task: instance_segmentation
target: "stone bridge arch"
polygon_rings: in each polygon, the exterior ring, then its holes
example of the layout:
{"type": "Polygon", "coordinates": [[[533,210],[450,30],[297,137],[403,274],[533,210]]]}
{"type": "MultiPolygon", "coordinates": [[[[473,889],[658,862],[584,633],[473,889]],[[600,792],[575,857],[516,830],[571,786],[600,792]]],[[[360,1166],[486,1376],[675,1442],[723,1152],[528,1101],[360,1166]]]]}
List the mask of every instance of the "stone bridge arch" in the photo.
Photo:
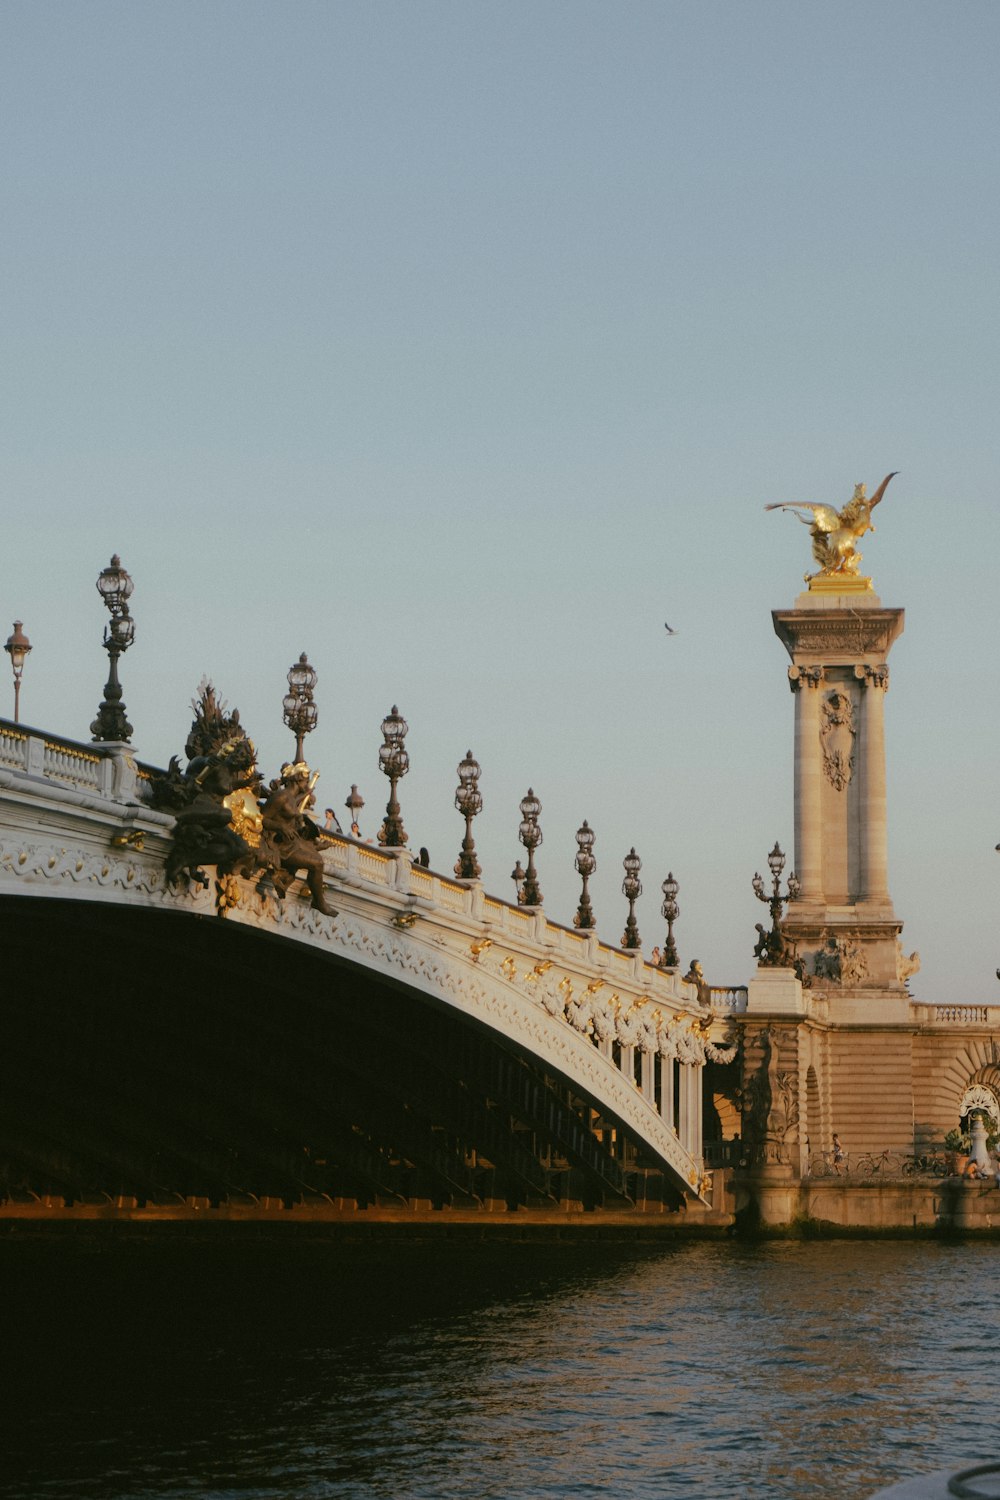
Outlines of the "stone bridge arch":
{"type": "MultiPolygon", "coordinates": [[[[143,1073],[154,1075],[160,1137],[148,1150],[174,1152],[176,1172],[205,1191],[167,1190],[202,1203],[349,1200],[370,1203],[627,1205],[656,1188],[666,1202],[694,1201],[708,1189],[701,1158],[701,1079],[706,1059],[726,1058],[728,1014],[701,1014],[693,989],[627,955],[411,865],[409,859],[341,840],[327,854],[328,894],[338,914],[327,918],[293,895],[283,902],[240,881],[224,906],[218,889],[168,888],[162,875],[171,819],[116,791],[48,781],[32,786],[0,770],[7,787],[0,830],[0,905],[16,938],[13,961],[38,982],[34,1032],[24,1005],[18,1009],[19,1038],[46,1072],[43,1016],[59,1017],[48,1029],[49,1044],[66,1029],[114,1105],[90,1117],[91,1135],[139,1128],[143,1073]],[[297,1119],[314,1122],[322,1103],[320,1057],[332,1075],[327,1173],[303,1172],[302,1141],[267,1142],[267,1132],[296,1093],[290,1057],[310,1080],[297,1119]],[[241,1122],[254,1146],[224,1145],[256,1165],[241,1177],[205,1148],[226,1116],[241,1122]],[[240,1090],[238,1070],[220,1041],[228,1026],[233,1059],[241,1056],[265,1103],[259,1113],[240,1090]],[[266,1087],[266,1059],[288,1043],[283,1081],[266,1087]],[[241,1033],[240,988],[251,995],[245,1036],[241,1033]],[[67,998],[75,990],[90,997],[74,1011],[67,998]],[[103,1025],[110,1055],[94,1049],[103,1025]]],[[[81,1156],[101,1151],[70,1107],[71,1088],[43,1119],[23,1078],[5,1095],[35,1121],[36,1138],[20,1141],[23,1180],[51,1165],[48,1198],[73,1197],[73,1179],[110,1198],[141,1201],[150,1188],[149,1160],[130,1191],[125,1153],[100,1187],[91,1161],[74,1166],[67,1143],[75,1133],[81,1156]]],[[[60,1040],[58,1078],[76,1077],[60,1040]]]]}

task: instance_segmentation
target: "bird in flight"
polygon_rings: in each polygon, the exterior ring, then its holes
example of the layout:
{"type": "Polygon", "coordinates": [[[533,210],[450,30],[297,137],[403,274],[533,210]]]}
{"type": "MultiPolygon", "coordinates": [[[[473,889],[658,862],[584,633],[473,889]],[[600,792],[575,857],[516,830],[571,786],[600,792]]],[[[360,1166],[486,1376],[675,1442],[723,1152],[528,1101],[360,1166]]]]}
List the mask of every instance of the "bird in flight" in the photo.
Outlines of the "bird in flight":
{"type": "Polygon", "coordinates": [[[665,622],[665,628],[670,635],[676,634],[678,632],[673,628],[669,624],[665,622]]]}

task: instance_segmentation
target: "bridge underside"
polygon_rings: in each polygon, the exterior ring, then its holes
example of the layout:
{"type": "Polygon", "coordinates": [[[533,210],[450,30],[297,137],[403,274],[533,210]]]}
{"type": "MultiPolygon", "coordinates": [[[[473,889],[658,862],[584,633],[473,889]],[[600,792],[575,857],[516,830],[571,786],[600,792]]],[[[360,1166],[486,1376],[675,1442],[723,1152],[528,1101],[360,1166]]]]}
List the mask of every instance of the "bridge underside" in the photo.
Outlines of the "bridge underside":
{"type": "Polygon", "coordinates": [[[603,1210],[661,1212],[681,1206],[683,1189],[646,1158],[619,1121],[603,1118],[572,1087],[509,1042],[414,989],[391,984],[336,959],[219,919],[52,899],[8,898],[0,905],[5,977],[0,1004],[0,1216],[227,1214],[250,1218],[300,1212],[332,1217],[355,1214],[603,1210]]]}

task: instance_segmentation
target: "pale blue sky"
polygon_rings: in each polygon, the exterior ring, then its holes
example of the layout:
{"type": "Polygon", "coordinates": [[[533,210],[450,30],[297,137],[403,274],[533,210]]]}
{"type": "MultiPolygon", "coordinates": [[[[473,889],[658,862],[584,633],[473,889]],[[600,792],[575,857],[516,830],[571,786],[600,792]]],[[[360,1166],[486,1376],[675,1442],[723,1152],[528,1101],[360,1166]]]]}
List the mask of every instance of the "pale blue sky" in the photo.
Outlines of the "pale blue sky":
{"type": "Polygon", "coordinates": [[[291,746],[279,719],[286,669],[304,648],[319,671],[319,727],[308,745],[325,804],[359,783],[373,831],[388,790],[376,767],[380,720],[395,701],[410,720],[411,771],[400,792],[410,838],[447,871],[459,851],[455,766],[470,744],[483,765],[484,812],[475,826],[489,888],[510,896],[519,800],[531,783],[544,803],[540,874],[550,916],[569,922],[576,903],[574,831],[585,816],[597,831],[594,903],[604,938],[622,934],[621,860],[633,843],[644,860],[640,925],[647,950],[662,938],[658,885],[671,867],[681,883],[678,946],[718,983],[747,981],[758,908],[749,883],[776,837],[791,849],[792,701],[769,610],[791,604],[810,561],[807,531],[762,507],[770,500],[845,502],[854,484],[900,469],[863,551],[883,602],[908,610],[887,703],[891,885],[907,948],[923,953],[918,999],[1000,999],[996,626],[1000,10],[994,3],[665,3],[47,4],[0,6],[0,96],[3,113],[0,469],[6,526],[0,577],[0,618],[22,618],[35,648],[25,671],[22,718],[85,739],[107,675],[96,574],[116,549],[135,578],[136,642],[121,671],[139,753],[160,762],[182,747],[202,673],[239,707],[270,775],[291,746]]]}

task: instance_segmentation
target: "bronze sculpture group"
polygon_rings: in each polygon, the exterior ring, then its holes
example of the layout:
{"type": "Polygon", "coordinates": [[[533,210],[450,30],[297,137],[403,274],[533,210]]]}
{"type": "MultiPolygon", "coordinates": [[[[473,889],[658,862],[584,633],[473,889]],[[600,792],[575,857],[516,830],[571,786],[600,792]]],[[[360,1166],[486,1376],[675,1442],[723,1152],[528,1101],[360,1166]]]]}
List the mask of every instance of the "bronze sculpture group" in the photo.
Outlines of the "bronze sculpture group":
{"type": "Polygon", "coordinates": [[[149,798],[153,806],[175,815],[173,842],[166,863],[166,878],[171,885],[188,878],[206,887],[210,884],[202,865],[215,865],[220,885],[236,876],[267,881],[282,900],[300,872],[304,872],[313,908],[328,915],[334,914],[324,901],[322,847],[327,840],[309,814],[316,801],[313,792],[316,779],[304,762],[288,763],[266,788],[256,764],[256,751],[239,720],[238,710],[229,713],[210,683],[202,683],[199,697],[192,704],[195,716],[185,747],[187,766],[182,772],[177,756],[172,757],[166,774],[152,779],[149,798]]]}

